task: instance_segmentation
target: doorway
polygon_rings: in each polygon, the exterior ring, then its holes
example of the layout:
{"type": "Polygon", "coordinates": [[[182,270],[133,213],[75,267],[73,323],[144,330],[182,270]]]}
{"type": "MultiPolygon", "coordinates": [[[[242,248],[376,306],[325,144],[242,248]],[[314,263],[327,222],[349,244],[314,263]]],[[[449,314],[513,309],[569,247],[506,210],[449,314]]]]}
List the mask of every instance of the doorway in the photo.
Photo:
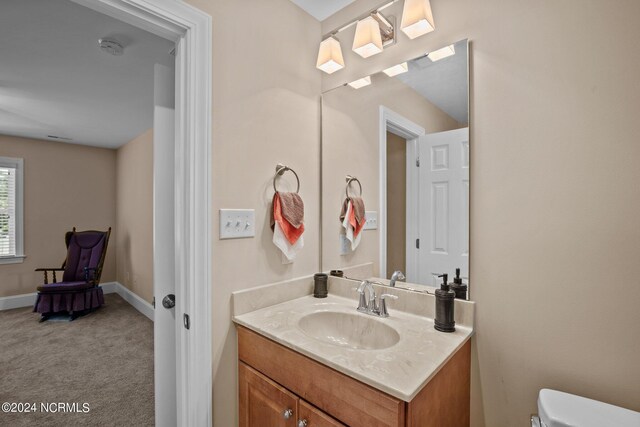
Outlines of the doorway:
{"type": "MultiPolygon", "coordinates": [[[[156,425],[202,426],[212,424],[212,398],[211,265],[212,259],[211,118],[211,17],[186,3],[172,0],[157,0],[152,3],[142,0],[72,0],[78,3],[168,39],[176,42],[175,75],[175,133],[173,159],[173,186],[166,189],[173,192],[173,233],[157,233],[154,237],[154,249],[174,246],[173,259],[162,261],[173,263],[175,270],[173,281],[175,288],[175,315],[173,325],[175,329],[175,380],[176,400],[166,404],[175,404],[177,421],[156,419],[156,425]]],[[[155,360],[156,369],[165,364],[157,359],[164,357],[160,351],[155,360]]],[[[161,302],[156,300],[156,310],[161,302]]]]}
{"type": "MultiPolygon", "coordinates": [[[[168,410],[172,415],[156,416],[156,425],[210,425],[212,417],[211,326],[211,172],[211,17],[182,2],[171,0],[71,0],[76,3],[170,41],[175,47],[175,77],[170,78],[175,82],[175,114],[170,118],[165,114],[159,122],[167,126],[157,134],[166,140],[162,149],[153,151],[163,155],[154,162],[156,204],[153,209],[156,227],[153,240],[154,265],[165,269],[156,271],[155,287],[161,283],[169,287],[157,291],[160,298],[154,309],[149,304],[147,317],[162,317],[154,315],[170,313],[170,323],[154,322],[154,336],[169,339],[163,350],[155,352],[156,383],[163,390],[174,390],[157,401],[155,406],[168,410]],[[175,295],[175,306],[166,308],[162,303],[164,296],[175,295]]],[[[95,198],[83,205],[94,205],[105,196],[99,187],[77,192],[91,195],[95,198]]],[[[34,296],[26,293],[5,300],[11,305],[22,304],[34,296]]],[[[86,168],[86,176],[92,176],[91,163],[76,162],[73,166],[86,168]]],[[[94,99],[96,106],[87,113],[100,117],[99,97],[94,99]]],[[[63,117],[64,109],[46,108],[63,117]]],[[[47,72],[47,67],[33,67],[29,70],[47,72]]],[[[31,3],[28,13],[35,14],[38,8],[31,3]]],[[[117,50],[117,44],[112,44],[106,48],[117,50]]],[[[87,128],[95,134],[101,134],[98,130],[87,128]]],[[[88,43],[97,50],[92,38],[88,43]]],[[[20,52],[27,58],[29,52],[20,52]]],[[[99,220],[107,225],[109,220],[99,220]]]]}

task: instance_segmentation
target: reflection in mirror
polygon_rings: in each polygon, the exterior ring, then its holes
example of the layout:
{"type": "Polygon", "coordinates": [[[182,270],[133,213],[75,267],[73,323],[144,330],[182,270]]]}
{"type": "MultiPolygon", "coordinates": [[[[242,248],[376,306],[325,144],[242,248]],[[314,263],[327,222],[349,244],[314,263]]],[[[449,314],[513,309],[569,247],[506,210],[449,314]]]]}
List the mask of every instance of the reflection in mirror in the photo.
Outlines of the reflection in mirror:
{"type": "MultiPolygon", "coordinates": [[[[349,267],[372,263],[371,277],[352,277],[359,279],[372,279],[388,283],[396,271],[403,272],[409,288],[427,290],[442,283],[439,275],[447,273],[452,282],[456,269],[460,269],[463,282],[468,285],[469,237],[469,126],[468,42],[464,40],[370,76],[370,84],[358,87],[346,85],[325,92],[322,97],[322,262],[324,270],[341,269],[349,271],[349,267]],[[345,197],[345,179],[347,175],[357,177],[361,185],[367,221],[358,236],[359,244],[353,249],[349,230],[339,218],[345,197]]],[[[402,275],[395,273],[396,286],[403,286],[402,275]]]]}

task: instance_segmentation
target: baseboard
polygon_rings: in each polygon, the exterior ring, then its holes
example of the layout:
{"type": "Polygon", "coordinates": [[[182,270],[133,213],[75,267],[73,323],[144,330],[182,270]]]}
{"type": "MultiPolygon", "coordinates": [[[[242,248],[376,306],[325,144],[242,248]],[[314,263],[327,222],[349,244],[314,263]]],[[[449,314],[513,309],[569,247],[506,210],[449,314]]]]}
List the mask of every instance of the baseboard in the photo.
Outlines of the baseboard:
{"type": "Polygon", "coordinates": [[[120,296],[137,310],[148,318],[152,321],[154,320],[154,307],[148,302],[118,282],[114,282],[115,293],[116,293],[120,296]]]}
{"type": "Polygon", "coordinates": [[[105,282],[107,283],[103,283],[100,285],[103,289],[104,294],[117,293],[117,290],[118,286],[123,286],[116,282],[105,282]]]}
{"type": "Polygon", "coordinates": [[[37,293],[28,293],[30,294],[25,294],[6,297],[0,297],[0,311],[31,306],[34,306],[36,299],[37,293]]]}
{"type": "MultiPolygon", "coordinates": [[[[142,314],[153,321],[154,319],[154,309],[152,305],[140,297],[118,282],[109,282],[100,284],[105,294],[116,293],[142,314]]],[[[0,311],[18,308],[33,306],[35,303],[37,295],[36,293],[25,294],[6,297],[0,297],[0,311]]]]}

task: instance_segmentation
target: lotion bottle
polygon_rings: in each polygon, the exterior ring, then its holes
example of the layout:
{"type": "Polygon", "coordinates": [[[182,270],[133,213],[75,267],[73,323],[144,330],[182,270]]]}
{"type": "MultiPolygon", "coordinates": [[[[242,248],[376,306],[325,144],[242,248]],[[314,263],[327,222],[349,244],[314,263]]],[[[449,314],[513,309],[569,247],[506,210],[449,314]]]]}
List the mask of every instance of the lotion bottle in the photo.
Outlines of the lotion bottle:
{"type": "Polygon", "coordinates": [[[448,282],[448,274],[444,274],[438,277],[444,278],[440,289],[435,290],[436,306],[436,311],[434,323],[434,328],[439,331],[444,332],[455,332],[454,309],[455,292],[450,289],[448,282]]]}

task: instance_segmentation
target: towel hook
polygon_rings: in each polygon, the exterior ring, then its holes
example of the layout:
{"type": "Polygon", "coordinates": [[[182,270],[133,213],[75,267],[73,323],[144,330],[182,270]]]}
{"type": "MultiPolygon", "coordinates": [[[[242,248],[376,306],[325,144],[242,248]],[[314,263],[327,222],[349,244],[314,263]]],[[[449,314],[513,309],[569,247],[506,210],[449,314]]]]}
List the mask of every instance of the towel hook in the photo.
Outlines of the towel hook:
{"type": "Polygon", "coordinates": [[[362,187],[361,183],[358,178],[355,177],[347,174],[346,179],[346,190],[345,188],[346,197],[349,198],[349,193],[348,193],[350,185],[353,181],[357,182],[359,187],[360,192],[359,197],[363,196],[362,195],[362,187]]]}
{"type": "Polygon", "coordinates": [[[296,193],[298,193],[300,188],[300,181],[298,176],[296,172],[288,166],[278,163],[276,167],[276,172],[273,179],[273,185],[274,191],[278,191],[276,187],[276,180],[278,176],[282,176],[286,171],[290,171],[295,175],[297,182],[297,186],[296,193]]]}

